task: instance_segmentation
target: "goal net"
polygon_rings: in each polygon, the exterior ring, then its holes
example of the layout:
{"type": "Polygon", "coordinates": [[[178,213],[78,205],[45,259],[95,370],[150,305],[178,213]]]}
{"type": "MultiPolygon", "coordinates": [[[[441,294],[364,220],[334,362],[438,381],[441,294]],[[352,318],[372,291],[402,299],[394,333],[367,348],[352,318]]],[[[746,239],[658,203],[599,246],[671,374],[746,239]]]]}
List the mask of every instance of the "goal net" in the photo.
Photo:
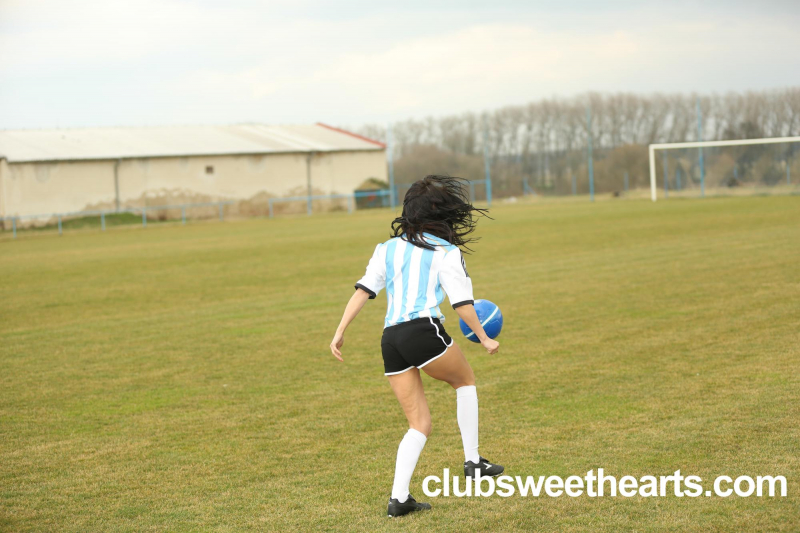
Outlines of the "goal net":
{"type": "Polygon", "coordinates": [[[800,193],[800,136],[777,138],[749,139],[738,140],[653,144],[649,146],[649,157],[651,196],[652,201],[674,197],[691,197],[711,195],[782,194],[800,193]]]}

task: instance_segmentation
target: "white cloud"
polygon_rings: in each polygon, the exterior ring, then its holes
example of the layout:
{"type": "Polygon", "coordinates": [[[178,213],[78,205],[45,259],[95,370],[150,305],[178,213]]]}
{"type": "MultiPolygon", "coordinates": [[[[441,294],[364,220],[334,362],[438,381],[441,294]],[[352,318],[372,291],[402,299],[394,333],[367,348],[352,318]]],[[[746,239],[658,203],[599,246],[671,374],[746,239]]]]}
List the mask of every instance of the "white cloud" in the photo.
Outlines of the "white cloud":
{"type": "Polygon", "coordinates": [[[308,122],[319,120],[350,124],[490,108],[590,90],[662,91],[717,90],[756,88],[799,83],[800,57],[785,52],[800,47],[793,20],[774,9],[753,15],[720,8],[706,13],[653,6],[647,8],[565,13],[507,9],[490,13],[461,8],[425,10],[419,6],[366,12],[357,8],[331,16],[330,4],[285,2],[216,4],[171,0],[54,2],[7,0],[0,4],[0,127],[42,127],[105,124],[156,124],[250,121],[279,122],[308,122]]]}
{"type": "MultiPolygon", "coordinates": [[[[313,105],[321,100],[334,101],[362,116],[374,116],[381,119],[412,114],[437,114],[467,109],[479,109],[514,102],[521,103],[548,95],[581,92],[592,89],[661,91],[685,89],[720,90],[724,85],[710,83],[708,74],[721,71],[733,82],[738,72],[743,72],[774,54],[769,42],[774,36],[773,28],[748,26],[748,40],[741,39],[742,28],[734,26],[724,28],[665,25],[638,32],[617,30],[606,33],[543,32],[518,24],[478,25],[447,33],[400,42],[385,50],[344,53],[329,64],[312,70],[300,69],[290,75],[281,75],[267,65],[237,73],[206,73],[205,86],[216,94],[226,87],[242,91],[242,96],[268,105],[270,99],[296,100],[303,105],[313,105]]],[[[800,45],[800,38],[786,35],[786,41],[800,45]]]]}

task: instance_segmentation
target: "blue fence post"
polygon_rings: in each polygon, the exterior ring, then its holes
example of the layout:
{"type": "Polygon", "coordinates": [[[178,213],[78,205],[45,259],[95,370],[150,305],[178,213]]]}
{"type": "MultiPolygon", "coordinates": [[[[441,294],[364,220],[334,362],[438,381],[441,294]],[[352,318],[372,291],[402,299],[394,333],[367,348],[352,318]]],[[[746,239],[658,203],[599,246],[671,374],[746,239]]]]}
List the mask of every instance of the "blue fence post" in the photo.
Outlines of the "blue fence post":
{"type": "Polygon", "coordinates": [[[629,188],[629,175],[627,171],[624,174],[624,191],[627,192],[628,192],[629,188]]]}
{"type": "Polygon", "coordinates": [[[315,152],[312,151],[307,153],[306,158],[306,168],[307,190],[307,215],[312,215],[313,208],[312,201],[313,191],[312,180],[311,165],[315,152]]]}
{"type": "Polygon", "coordinates": [[[59,213],[58,218],[58,229],[59,235],[61,235],[63,234],[62,229],[62,217],[59,213]]]}
{"type": "Polygon", "coordinates": [[[147,227],[146,209],[148,208],[144,207],[142,209],[142,225],[143,227],[147,227]]]}
{"type": "Polygon", "coordinates": [[[527,195],[528,194],[535,196],[537,195],[536,191],[530,187],[528,180],[528,177],[526,176],[523,182],[523,194],[527,195]]]}
{"type": "Polygon", "coordinates": [[[488,128],[484,118],[484,151],[485,173],[485,182],[486,196],[488,207],[491,207],[492,196],[491,177],[491,166],[489,154],[488,137],[488,128]]]}
{"type": "Polygon", "coordinates": [[[590,200],[594,202],[594,183],[593,160],[593,147],[592,142],[591,119],[591,110],[587,105],[587,126],[588,148],[588,171],[590,194],[590,200]]]}
{"type": "Polygon", "coordinates": [[[666,150],[663,150],[662,153],[663,164],[664,184],[664,188],[665,198],[668,198],[668,163],[666,150]]]}
{"type": "Polygon", "coordinates": [[[223,221],[223,204],[221,201],[219,204],[219,217],[220,221],[223,221]]]}
{"type": "MultiPolygon", "coordinates": [[[[704,157],[702,145],[699,149],[699,162],[701,178],[701,197],[704,197],[705,193],[705,176],[704,157]]],[[[702,117],[699,96],[696,100],[697,128],[698,134],[698,141],[703,142],[702,129],[702,117]]]]}
{"type": "Polygon", "coordinates": [[[13,219],[12,217],[12,222],[13,238],[16,239],[17,235],[17,226],[16,217],[14,217],[13,219]]]}
{"type": "Polygon", "coordinates": [[[101,212],[101,230],[104,231],[105,231],[106,227],[105,220],[105,212],[101,212]]]}
{"type": "Polygon", "coordinates": [[[186,225],[186,208],[185,206],[181,206],[181,212],[182,224],[186,225]]]}

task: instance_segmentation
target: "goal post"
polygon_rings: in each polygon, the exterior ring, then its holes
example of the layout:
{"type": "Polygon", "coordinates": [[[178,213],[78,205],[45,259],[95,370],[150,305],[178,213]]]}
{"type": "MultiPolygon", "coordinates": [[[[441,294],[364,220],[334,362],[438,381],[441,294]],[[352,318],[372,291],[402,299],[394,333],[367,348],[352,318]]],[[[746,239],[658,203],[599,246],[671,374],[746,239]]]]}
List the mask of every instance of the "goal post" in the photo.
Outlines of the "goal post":
{"type": "Polygon", "coordinates": [[[784,143],[793,143],[800,142],[800,136],[784,137],[732,140],[720,141],[705,141],[673,143],[658,143],[649,145],[649,163],[651,194],[651,199],[654,203],[657,199],[656,163],[655,156],[656,150],[689,149],[694,148],[701,150],[707,147],[746,146],[747,145],[760,145],[784,143]]]}

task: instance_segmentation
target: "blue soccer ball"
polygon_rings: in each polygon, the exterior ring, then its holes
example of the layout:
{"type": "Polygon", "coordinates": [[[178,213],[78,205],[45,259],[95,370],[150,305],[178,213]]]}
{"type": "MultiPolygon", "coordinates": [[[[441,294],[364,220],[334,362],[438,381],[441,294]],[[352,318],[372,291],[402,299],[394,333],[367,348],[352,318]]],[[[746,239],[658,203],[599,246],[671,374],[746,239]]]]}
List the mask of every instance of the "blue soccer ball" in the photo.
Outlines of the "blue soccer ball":
{"type": "MultiPolygon", "coordinates": [[[[499,336],[503,325],[503,316],[498,306],[491,301],[478,299],[474,301],[474,305],[476,313],[486,333],[490,338],[494,339],[499,336]]],[[[477,337],[461,318],[459,324],[462,332],[471,342],[479,343],[480,341],[477,337]]]]}

